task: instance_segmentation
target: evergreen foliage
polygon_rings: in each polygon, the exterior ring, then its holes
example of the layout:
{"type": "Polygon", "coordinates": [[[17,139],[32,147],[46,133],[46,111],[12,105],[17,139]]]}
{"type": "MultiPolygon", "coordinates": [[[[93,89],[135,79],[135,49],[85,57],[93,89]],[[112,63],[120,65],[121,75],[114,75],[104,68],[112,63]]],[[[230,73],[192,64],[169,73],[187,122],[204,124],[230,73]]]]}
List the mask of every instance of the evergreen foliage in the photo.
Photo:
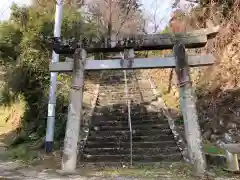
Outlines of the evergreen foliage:
{"type": "MultiPolygon", "coordinates": [[[[0,27],[0,62],[6,72],[4,87],[1,88],[1,93],[0,97],[1,103],[8,105],[17,101],[19,101],[20,96],[26,103],[26,109],[23,117],[22,118],[22,133],[25,140],[34,133],[35,137],[42,138],[45,134],[47,115],[47,109],[50,74],[48,69],[49,63],[51,59],[52,51],[44,42],[41,38],[41,36],[53,36],[55,1],[38,0],[34,2],[32,6],[28,7],[20,7],[15,4],[12,7],[12,13],[9,21],[1,22],[0,27]]],[[[95,36],[95,31],[94,24],[90,22],[85,22],[75,5],[70,7],[66,5],[64,8],[62,24],[62,36],[67,38],[74,37],[78,38],[81,36],[95,36]]],[[[58,80],[63,83],[59,84],[57,93],[56,122],[55,138],[59,139],[63,138],[68,105],[68,84],[70,80],[69,75],[58,75],[58,80]]]]}

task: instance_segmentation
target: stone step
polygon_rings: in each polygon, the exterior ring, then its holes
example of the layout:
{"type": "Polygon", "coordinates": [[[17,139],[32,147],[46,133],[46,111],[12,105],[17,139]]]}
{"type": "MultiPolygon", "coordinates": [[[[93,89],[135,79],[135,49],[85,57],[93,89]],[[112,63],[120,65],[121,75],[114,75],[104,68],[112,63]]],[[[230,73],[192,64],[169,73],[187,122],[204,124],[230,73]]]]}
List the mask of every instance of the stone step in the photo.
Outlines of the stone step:
{"type": "Polygon", "coordinates": [[[134,100],[141,100],[141,101],[138,102],[141,102],[142,101],[142,99],[146,102],[151,102],[152,98],[153,100],[155,96],[152,93],[148,92],[144,93],[144,95],[142,95],[139,93],[134,92],[134,93],[129,92],[129,94],[127,98],[126,95],[126,94],[120,92],[117,94],[112,94],[111,92],[107,92],[104,94],[99,94],[98,100],[101,102],[101,101],[108,100],[116,100],[114,99],[121,100],[127,100],[129,97],[129,99],[134,100]]]}
{"type": "MultiPolygon", "coordinates": [[[[110,155],[120,155],[118,154],[125,155],[123,154],[129,155],[130,153],[130,148],[85,148],[84,151],[84,153],[89,154],[93,154],[110,155]]],[[[164,149],[156,148],[133,148],[133,154],[148,154],[152,155],[154,154],[169,153],[169,154],[174,153],[180,153],[178,147],[176,146],[174,147],[168,147],[164,149]]]]}
{"type": "MultiPolygon", "coordinates": [[[[127,109],[127,108],[126,100],[121,100],[116,104],[110,104],[106,107],[107,106],[102,106],[100,101],[99,100],[98,98],[98,105],[96,105],[96,110],[108,109],[109,112],[109,109],[113,110],[118,111],[122,109],[127,109]]],[[[155,100],[155,98],[154,98],[152,99],[151,100],[151,101],[142,102],[136,103],[131,103],[131,110],[139,111],[141,109],[146,109],[145,105],[146,106],[147,106],[151,104],[151,102],[155,100]]]]}
{"type": "MultiPolygon", "coordinates": [[[[165,154],[151,155],[153,156],[147,155],[133,155],[133,161],[142,162],[159,162],[163,161],[167,162],[174,161],[179,161],[183,158],[182,157],[180,153],[175,153],[175,154],[168,155],[170,154],[165,154]]],[[[82,161],[87,162],[108,162],[129,162],[130,160],[130,155],[94,155],[84,154],[82,158],[82,161]]]]}
{"type": "MultiPolygon", "coordinates": [[[[145,105],[146,107],[146,105],[150,105],[151,101],[149,102],[142,102],[134,104],[132,102],[131,106],[131,110],[135,110],[138,111],[143,108],[146,109],[145,105]]],[[[107,107],[109,110],[109,108],[113,109],[117,111],[119,111],[119,109],[126,109],[127,107],[126,101],[122,102],[124,103],[112,104],[111,104],[107,107]]],[[[107,108],[105,107],[100,106],[102,105],[97,105],[96,108],[100,110],[102,109],[106,109],[107,108]]],[[[154,98],[153,99],[154,101],[154,98]]]]}
{"type": "MultiPolygon", "coordinates": [[[[90,133],[83,151],[80,163],[84,162],[96,164],[113,164],[118,165],[125,164],[129,164],[130,160],[130,136],[126,98],[124,90],[124,75],[122,71],[112,71],[106,76],[104,76],[100,84],[100,91],[97,103],[91,122],[90,133]]],[[[151,111],[147,108],[155,97],[152,92],[151,86],[148,80],[136,74],[137,71],[128,71],[127,75],[129,95],[128,99],[131,99],[131,118],[133,141],[133,164],[151,164],[169,161],[181,161],[181,155],[168,124],[168,122],[161,112],[151,111]]]]}
{"type": "MultiPolygon", "coordinates": [[[[134,136],[142,136],[159,135],[165,134],[168,135],[172,135],[172,133],[170,129],[154,129],[152,130],[135,130],[132,132],[134,136]]],[[[129,129],[128,131],[90,131],[90,136],[120,136],[129,135],[130,133],[129,129]]]]}
{"type": "MultiPolygon", "coordinates": [[[[104,121],[104,118],[99,120],[98,120],[94,118],[92,121],[92,125],[95,126],[122,126],[120,125],[124,126],[122,125],[128,126],[128,121],[127,119],[121,120],[113,120],[105,119],[104,121]]],[[[148,125],[152,126],[150,125],[166,124],[168,123],[167,120],[136,120],[132,119],[131,122],[132,125],[148,125]]]]}
{"type": "Polygon", "coordinates": [[[97,103],[98,101],[97,105],[99,106],[106,107],[110,107],[108,106],[112,107],[109,105],[112,105],[120,103],[126,103],[127,101],[127,99],[120,98],[120,100],[116,99],[112,99],[108,98],[110,99],[102,99],[104,100],[98,99],[97,103]]]}
{"type": "Polygon", "coordinates": [[[107,101],[112,100],[119,100],[117,101],[122,100],[120,102],[124,103],[127,99],[124,94],[113,95],[108,93],[109,94],[103,95],[99,95],[98,100],[100,103],[100,105],[102,101],[103,102],[107,100],[107,101]]]}
{"type": "MultiPolygon", "coordinates": [[[[160,123],[168,121],[167,120],[167,119],[161,116],[156,113],[149,113],[148,115],[144,115],[144,114],[140,116],[141,115],[131,115],[131,120],[134,122],[151,121],[156,121],[160,123]]],[[[128,121],[128,117],[127,114],[117,115],[114,116],[113,114],[105,115],[99,115],[95,114],[94,116],[93,114],[93,120],[108,122],[117,121],[128,121]]]]}
{"type": "MultiPolygon", "coordinates": [[[[126,106],[125,108],[115,110],[111,110],[105,111],[107,110],[101,110],[101,108],[98,112],[97,109],[94,113],[94,115],[96,115],[100,116],[100,115],[108,117],[126,116],[128,115],[128,111],[126,106]]],[[[138,110],[130,109],[130,113],[133,118],[133,116],[138,117],[150,117],[154,116],[155,117],[162,117],[162,115],[158,112],[152,112],[150,113],[146,111],[148,110],[144,110],[140,111],[138,108],[138,110]]]]}
{"type": "Polygon", "coordinates": [[[135,122],[150,121],[156,121],[160,123],[164,121],[166,122],[168,120],[164,118],[164,119],[161,117],[154,114],[153,112],[152,116],[150,112],[148,115],[140,117],[138,116],[131,116],[131,120],[134,122],[135,120],[135,122]]]}
{"type": "MultiPolygon", "coordinates": [[[[161,129],[165,129],[169,128],[169,126],[166,122],[165,124],[158,124],[152,125],[142,124],[144,125],[140,124],[132,124],[132,130],[144,130],[161,129]]],[[[124,124],[126,125],[111,126],[101,125],[103,126],[98,125],[100,126],[92,126],[90,130],[101,131],[111,131],[109,130],[120,131],[129,130],[129,128],[128,124],[124,124]]]]}
{"type": "MultiPolygon", "coordinates": [[[[100,119],[104,118],[106,119],[115,120],[115,118],[117,118],[116,120],[120,119],[124,119],[124,118],[128,117],[128,112],[122,111],[124,112],[118,111],[120,112],[108,112],[108,113],[104,111],[100,112],[95,112],[94,111],[93,116],[95,116],[100,119]],[[103,117],[100,117],[101,116],[103,117]]],[[[138,119],[145,119],[149,120],[154,119],[159,119],[164,117],[162,116],[157,112],[146,113],[142,112],[136,112],[135,110],[135,112],[131,110],[131,114],[130,112],[131,118],[138,119]]]]}
{"type": "MultiPolygon", "coordinates": [[[[100,117],[93,116],[91,121],[93,124],[97,123],[97,124],[101,123],[102,125],[109,124],[124,124],[128,123],[128,116],[124,116],[120,117],[121,116],[111,117],[105,117],[107,116],[102,117],[98,116],[100,117]]],[[[144,124],[148,123],[153,124],[166,124],[168,123],[167,119],[163,119],[160,117],[153,117],[149,118],[143,117],[139,117],[131,116],[131,120],[132,124],[144,124]]]]}
{"type": "MultiPolygon", "coordinates": [[[[125,95],[124,88],[125,90],[125,84],[121,85],[117,85],[109,87],[104,87],[102,86],[100,90],[101,90],[99,94],[102,95],[106,95],[108,93],[119,95],[119,94],[124,95],[125,95]]],[[[144,92],[152,92],[151,90],[153,89],[149,88],[140,88],[139,90],[138,86],[132,84],[128,84],[128,90],[129,94],[134,94],[139,95],[141,91],[144,92]]],[[[142,93],[141,93],[141,94],[145,95],[142,93]]]]}
{"type": "MultiPolygon", "coordinates": [[[[128,134],[125,136],[90,136],[88,137],[88,141],[92,141],[107,142],[112,142],[118,140],[119,140],[123,142],[129,142],[130,140],[130,135],[128,134]]],[[[159,134],[161,135],[147,136],[134,136],[133,134],[133,141],[138,142],[143,141],[141,142],[148,141],[170,141],[174,139],[173,135],[169,135],[161,134],[163,135],[159,134]]]]}
{"type": "MultiPolygon", "coordinates": [[[[99,112],[97,111],[94,112],[93,115],[100,116],[104,116],[110,118],[119,117],[126,116],[124,117],[128,116],[127,106],[125,109],[119,110],[114,110],[110,111],[100,110],[99,112]]],[[[146,112],[138,112],[131,109],[131,113],[130,111],[131,117],[149,117],[153,116],[156,117],[160,116],[158,112],[153,113],[149,114],[146,112]]]]}
{"type": "Polygon", "coordinates": [[[114,79],[110,79],[102,80],[101,83],[101,87],[105,87],[106,85],[106,84],[110,83],[114,84],[110,87],[120,86],[124,86],[125,82],[124,79],[120,78],[122,79],[116,79],[112,80],[114,79]]]}
{"type": "MultiPolygon", "coordinates": [[[[95,162],[87,161],[89,162],[79,161],[78,163],[78,167],[90,167],[88,168],[97,167],[105,168],[108,167],[121,168],[126,167],[130,167],[130,161],[114,162],[104,162],[98,161],[100,162],[95,162]]],[[[133,161],[133,167],[137,167],[137,168],[145,166],[155,167],[159,167],[163,166],[165,167],[169,167],[174,163],[180,163],[180,162],[185,163],[182,158],[180,161],[178,159],[176,160],[166,162],[164,161],[158,162],[140,161],[133,161]]],[[[166,179],[166,176],[165,176],[161,179],[166,179]]],[[[166,175],[165,171],[164,174],[165,175],[166,175]]],[[[173,178],[174,180],[174,177],[173,178]]]]}
{"type": "MultiPolygon", "coordinates": [[[[130,142],[105,142],[91,141],[87,141],[86,145],[84,146],[87,148],[129,148],[130,146],[130,142]]],[[[176,145],[175,141],[155,141],[153,142],[133,142],[133,148],[163,148],[175,147],[176,145]]]]}

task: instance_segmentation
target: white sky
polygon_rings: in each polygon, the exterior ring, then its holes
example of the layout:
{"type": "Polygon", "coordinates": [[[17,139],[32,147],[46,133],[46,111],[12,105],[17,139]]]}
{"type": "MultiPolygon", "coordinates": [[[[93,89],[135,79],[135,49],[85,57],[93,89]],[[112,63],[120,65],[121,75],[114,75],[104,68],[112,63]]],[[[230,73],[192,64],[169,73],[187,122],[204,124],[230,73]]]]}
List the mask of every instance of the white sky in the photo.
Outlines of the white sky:
{"type": "MultiPolygon", "coordinates": [[[[143,7],[142,7],[146,15],[151,16],[148,18],[153,19],[154,14],[156,14],[156,23],[158,23],[162,29],[163,29],[168,21],[171,10],[172,0],[141,0],[141,2],[143,5],[143,7]]],[[[12,3],[16,3],[20,5],[29,5],[31,2],[31,0],[0,0],[1,1],[0,6],[0,20],[5,20],[9,18],[10,16],[10,8],[12,4],[12,3]]],[[[151,32],[151,25],[150,23],[149,29],[151,32]]]]}
{"type": "Polygon", "coordinates": [[[10,12],[11,14],[10,8],[12,4],[12,3],[16,3],[20,5],[24,5],[25,4],[29,5],[31,2],[31,0],[0,0],[1,1],[0,4],[0,20],[5,20],[9,18],[10,16],[10,12]]]}
{"type": "Polygon", "coordinates": [[[155,16],[155,22],[150,23],[148,29],[149,32],[153,31],[153,24],[158,24],[160,29],[163,29],[168,23],[170,15],[172,8],[171,9],[173,0],[141,0],[141,2],[143,5],[143,7],[142,7],[144,11],[146,16],[150,18],[149,19],[153,20],[155,16]]]}

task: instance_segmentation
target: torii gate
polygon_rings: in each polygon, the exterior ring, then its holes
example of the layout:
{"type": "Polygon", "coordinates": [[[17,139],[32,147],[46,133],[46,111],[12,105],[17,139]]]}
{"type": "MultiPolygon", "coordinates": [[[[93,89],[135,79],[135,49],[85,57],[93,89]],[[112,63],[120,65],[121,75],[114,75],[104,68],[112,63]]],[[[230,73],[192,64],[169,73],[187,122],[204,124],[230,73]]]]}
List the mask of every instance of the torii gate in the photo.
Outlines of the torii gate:
{"type": "Polygon", "coordinates": [[[92,42],[85,44],[81,42],[70,45],[62,44],[58,38],[55,38],[53,50],[58,54],[65,53],[74,54],[74,59],[66,58],[66,62],[61,62],[51,63],[49,68],[51,72],[72,72],[72,89],[70,94],[70,98],[67,123],[64,144],[64,150],[62,160],[62,171],[66,173],[70,173],[74,172],[76,168],[78,147],[78,142],[81,120],[82,122],[82,103],[83,97],[84,71],[93,70],[134,69],[167,68],[175,68],[178,80],[180,93],[181,109],[183,114],[186,140],[187,140],[189,157],[196,173],[200,175],[204,174],[206,166],[205,157],[202,151],[201,139],[195,102],[192,92],[192,88],[189,71],[189,67],[208,66],[214,64],[215,59],[212,54],[203,55],[187,56],[185,48],[197,48],[204,47],[206,44],[208,39],[213,37],[217,34],[219,27],[215,27],[211,29],[202,29],[191,32],[184,33],[168,34],[140,35],[132,37],[127,37],[119,39],[116,41],[105,40],[104,42],[92,42]],[[130,49],[133,51],[154,50],[173,49],[174,56],[161,58],[136,58],[132,57],[128,59],[92,60],[87,60],[87,52],[119,52],[130,49]]]}

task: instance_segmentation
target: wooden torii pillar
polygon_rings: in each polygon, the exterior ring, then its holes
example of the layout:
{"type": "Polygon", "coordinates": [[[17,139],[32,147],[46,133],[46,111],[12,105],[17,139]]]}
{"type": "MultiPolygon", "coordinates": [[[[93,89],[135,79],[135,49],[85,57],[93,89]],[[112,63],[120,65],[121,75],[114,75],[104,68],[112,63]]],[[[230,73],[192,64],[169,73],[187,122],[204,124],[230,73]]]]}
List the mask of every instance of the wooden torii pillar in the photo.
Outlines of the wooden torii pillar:
{"type": "Polygon", "coordinates": [[[159,34],[139,36],[136,36],[135,39],[130,38],[126,41],[122,40],[114,43],[111,47],[105,43],[95,43],[89,44],[85,47],[86,51],[82,49],[76,49],[74,59],[66,58],[65,62],[50,63],[50,72],[73,72],[73,87],[71,91],[70,97],[68,118],[64,143],[64,148],[62,164],[62,170],[66,173],[70,173],[75,172],[77,156],[77,145],[81,119],[83,86],[83,78],[84,70],[94,70],[141,69],[164,68],[175,68],[179,83],[181,92],[180,94],[181,108],[184,119],[185,134],[188,146],[188,151],[191,163],[193,164],[195,174],[200,176],[204,175],[206,166],[204,153],[202,151],[201,136],[194,97],[192,93],[191,80],[190,81],[189,67],[208,66],[214,64],[215,58],[210,54],[199,56],[200,55],[190,56],[186,56],[185,48],[198,48],[203,47],[206,45],[208,38],[214,37],[217,34],[219,27],[217,27],[210,29],[201,29],[196,31],[184,33],[170,34],[159,35],[159,34]],[[131,61],[131,66],[125,67],[122,66],[122,59],[102,60],[86,60],[86,52],[120,52],[125,49],[132,49],[136,51],[151,50],[173,49],[174,53],[174,56],[161,58],[136,58],[131,61]]]}
{"type": "Polygon", "coordinates": [[[83,93],[84,83],[84,72],[86,61],[86,51],[83,49],[78,48],[80,49],[76,49],[72,63],[73,63],[72,84],[70,95],[68,111],[68,117],[66,126],[66,130],[64,142],[64,147],[62,159],[62,171],[65,173],[74,173],[75,169],[76,169],[78,150],[79,135],[81,123],[82,121],[83,93]]]}
{"type": "Polygon", "coordinates": [[[174,45],[173,50],[176,62],[176,74],[177,76],[180,93],[180,107],[183,115],[185,135],[187,143],[187,147],[190,161],[194,166],[194,172],[196,176],[201,176],[205,173],[206,163],[206,159],[204,154],[202,151],[202,143],[200,127],[198,122],[198,118],[196,106],[195,98],[192,91],[192,87],[189,70],[189,66],[186,53],[185,46],[181,43],[176,43],[178,44],[174,45]]]}

